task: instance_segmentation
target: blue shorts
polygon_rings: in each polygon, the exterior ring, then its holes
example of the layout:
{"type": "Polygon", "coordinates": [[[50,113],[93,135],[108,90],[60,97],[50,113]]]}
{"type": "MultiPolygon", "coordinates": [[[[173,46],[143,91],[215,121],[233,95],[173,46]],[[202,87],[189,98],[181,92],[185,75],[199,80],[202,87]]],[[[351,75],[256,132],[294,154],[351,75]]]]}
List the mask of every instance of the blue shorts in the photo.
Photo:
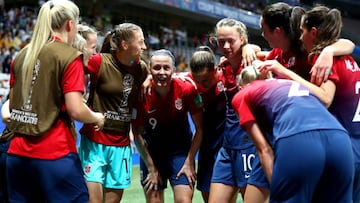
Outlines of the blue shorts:
{"type": "Polygon", "coordinates": [[[8,199],[7,190],[6,171],[6,164],[7,150],[9,146],[10,140],[4,142],[0,141],[0,203],[4,203],[9,201],[6,200],[8,199]]]}
{"type": "Polygon", "coordinates": [[[353,154],[349,137],[344,131],[336,130],[316,130],[297,134],[289,137],[279,139],[275,144],[274,149],[274,154],[275,158],[270,189],[270,202],[286,202],[290,203],[309,202],[344,203],[351,203],[352,199],[354,172],[354,163],[353,154]]]}
{"type": "MultiPolygon", "coordinates": [[[[169,181],[172,186],[179,185],[189,185],[189,183],[186,176],[185,175],[181,175],[177,180],[176,177],[179,171],[180,171],[184,164],[187,156],[187,153],[175,153],[177,154],[167,155],[168,156],[162,155],[158,155],[151,154],[153,161],[159,172],[162,179],[163,185],[158,184],[158,189],[161,190],[165,189],[167,186],[167,182],[169,179],[169,181]]],[[[146,178],[148,174],[148,171],[146,166],[142,159],[140,159],[140,180],[142,185],[144,186],[143,182],[146,178]]]]}
{"type": "Polygon", "coordinates": [[[257,187],[265,188],[269,189],[270,188],[269,183],[267,180],[266,176],[261,164],[260,160],[258,156],[256,156],[253,161],[252,166],[252,170],[249,178],[247,181],[248,184],[253,185],[257,187]]]}
{"type": "Polygon", "coordinates": [[[354,180],[353,197],[353,201],[354,203],[356,202],[360,202],[360,163],[355,163],[355,167],[354,180]]]}
{"type": "Polygon", "coordinates": [[[196,187],[199,191],[206,192],[210,192],[210,187],[213,170],[217,155],[219,150],[217,149],[206,149],[208,150],[203,150],[199,151],[198,160],[197,181],[197,187],[196,187]]]}
{"type": "Polygon", "coordinates": [[[18,203],[29,202],[39,202],[60,203],[69,202],[84,203],[89,201],[89,197],[86,183],[78,155],[74,153],[71,153],[61,158],[54,160],[46,160],[36,159],[8,154],[7,157],[7,173],[9,196],[10,202],[18,203]]]}
{"type": "Polygon", "coordinates": [[[247,180],[250,176],[251,171],[252,167],[252,163],[255,157],[256,151],[256,147],[251,147],[246,149],[238,150],[229,149],[222,147],[219,152],[214,166],[213,174],[211,182],[214,183],[221,183],[227,185],[238,187],[245,187],[247,184],[247,180]]]}
{"type": "Polygon", "coordinates": [[[82,166],[84,171],[86,180],[89,182],[97,182],[102,184],[104,188],[117,189],[124,189],[130,187],[131,182],[132,170],[132,153],[130,145],[122,147],[116,146],[110,146],[97,143],[90,140],[85,136],[82,135],[79,150],[79,155],[82,162],[82,166]]]}

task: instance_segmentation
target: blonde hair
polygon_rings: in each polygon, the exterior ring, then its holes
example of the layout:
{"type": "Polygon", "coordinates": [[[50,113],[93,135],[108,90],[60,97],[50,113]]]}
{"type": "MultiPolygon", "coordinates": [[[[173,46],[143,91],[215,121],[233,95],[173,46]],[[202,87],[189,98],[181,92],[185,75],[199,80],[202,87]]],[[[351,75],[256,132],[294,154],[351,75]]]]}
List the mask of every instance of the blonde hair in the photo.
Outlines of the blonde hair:
{"type": "Polygon", "coordinates": [[[96,30],[91,27],[87,25],[82,24],[78,24],[77,29],[78,27],[78,33],[84,38],[86,39],[84,40],[88,40],[88,36],[89,34],[93,34],[97,35],[97,34],[96,30]]]}
{"type": "Polygon", "coordinates": [[[235,27],[237,32],[239,33],[242,38],[243,36],[244,42],[244,44],[247,44],[248,42],[248,37],[247,28],[244,23],[241,22],[237,20],[230,18],[226,18],[222,19],[218,22],[217,23],[215,27],[215,33],[217,33],[217,30],[222,27],[235,27]]]}
{"type": "Polygon", "coordinates": [[[91,57],[92,53],[91,54],[87,48],[87,42],[85,38],[80,34],[79,33],[75,36],[72,46],[77,49],[83,53],[83,60],[85,65],[87,65],[87,60],[91,57]]]}
{"type": "Polygon", "coordinates": [[[86,41],[84,37],[80,34],[76,34],[76,35],[72,44],[72,46],[82,52],[82,50],[83,52],[85,48],[86,50],[86,41]]]}
{"type": "Polygon", "coordinates": [[[38,57],[41,50],[43,46],[47,43],[49,39],[53,34],[54,30],[58,30],[62,28],[63,24],[68,20],[77,20],[79,17],[79,9],[74,3],[69,0],[50,0],[43,4],[40,9],[34,29],[32,37],[29,44],[27,45],[27,49],[25,57],[22,66],[22,77],[24,81],[23,86],[23,98],[25,103],[29,95],[31,81],[34,68],[37,63],[38,57]]]}
{"type": "Polygon", "coordinates": [[[262,62],[260,61],[255,60],[252,64],[244,68],[243,69],[240,74],[237,82],[239,86],[243,86],[255,80],[258,80],[272,78],[272,76],[271,72],[266,73],[268,74],[259,71],[258,67],[260,66],[262,62]]]}
{"type": "Polygon", "coordinates": [[[131,23],[123,23],[118,25],[114,27],[114,29],[106,34],[105,38],[100,51],[102,53],[114,53],[119,51],[120,49],[121,41],[130,42],[134,39],[134,32],[140,30],[142,31],[141,27],[135,24],[131,23]]]}

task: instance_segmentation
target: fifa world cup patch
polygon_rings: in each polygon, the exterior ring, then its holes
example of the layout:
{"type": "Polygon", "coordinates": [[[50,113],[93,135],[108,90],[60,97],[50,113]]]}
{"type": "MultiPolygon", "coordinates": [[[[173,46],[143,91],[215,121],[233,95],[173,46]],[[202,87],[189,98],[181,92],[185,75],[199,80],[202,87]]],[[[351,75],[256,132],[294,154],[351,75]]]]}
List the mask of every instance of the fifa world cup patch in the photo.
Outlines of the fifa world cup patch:
{"type": "Polygon", "coordinates": [[[87,174],[91,172],[91,167],[88,163],[84,168],[84,173],[88,173],[87,174]]]}
{"type": "Polygon", "coordinates": [[[202,105],[202,99],[201,95],[198,94],[194,99],[194,102],[197,108],[200,108],[202,105]]]}
{"type": "Polygon", "coordinates": [[[179,98],[175,100],[175,107],[177,110],[181,110],[183,108],[182,99],[179,98]]]}
{"type": "Polygon", "coordinates": [[[295,66],[296,60],[296,58],[294,57],[290,57],[288,61],[288,65],[287,63],[288,67],[290,67],[295,66]]]}

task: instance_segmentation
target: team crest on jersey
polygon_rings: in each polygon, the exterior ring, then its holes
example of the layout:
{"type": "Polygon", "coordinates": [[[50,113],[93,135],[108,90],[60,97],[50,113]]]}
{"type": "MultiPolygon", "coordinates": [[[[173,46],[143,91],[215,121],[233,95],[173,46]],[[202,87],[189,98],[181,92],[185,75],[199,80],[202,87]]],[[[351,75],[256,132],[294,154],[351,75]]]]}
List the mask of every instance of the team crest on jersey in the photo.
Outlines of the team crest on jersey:
{"type": "Polygon", "coordinates": [[[219,92],[223,92],[225,88],[224,89],[224,85],[222,81],[218,81],[217,84],[218,93],[219,92]]]}
{"type": "Polygon", "coordinates": [[[236,77],[236,83],[237,85],[240,84],[241,74],[237,74],[236,77]]]}
{"type": "Polygon", "coordinates": [[[91,168],[91,167],[88,163],[86,166],[85,164],[84,171],[84,172],[88,174],[89,172],[90,174],[91,168]]]}
{"type": "Polygon", "coordinates": [[[130,74],[126,74],[123,78],[123,85],[128,88],[132,86],[133,86],[134,82],[134,77],[130,74]]]}
{"type": "Polygon", "coordinates": [[[288,61],[288,67],[291,67],[295,65],[295,57],[293,56],[294,57],[290,57],[288,61]]]}
{"type": "Polygon", "coordinates": [[[181,110],[183,106],[182,101],[182,99],[178,98],[180,99],[176,99],[175,102],[175,107],[177,110],[181,110]]]}

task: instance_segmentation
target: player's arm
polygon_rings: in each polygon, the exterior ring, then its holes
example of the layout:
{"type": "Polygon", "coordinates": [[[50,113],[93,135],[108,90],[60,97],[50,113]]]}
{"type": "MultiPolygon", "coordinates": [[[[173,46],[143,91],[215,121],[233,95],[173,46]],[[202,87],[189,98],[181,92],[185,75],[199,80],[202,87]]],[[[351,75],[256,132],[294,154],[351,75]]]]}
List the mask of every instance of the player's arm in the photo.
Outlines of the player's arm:
{"type": "Polygon", "coordinates": [[[97,130],[101,130],[104,124],[105,119],[103,114],[98,112],[94,112],[91,110],[89,108],[83,101],[83,95],[80,93],[82,92],[74,91],[73,92],[69,92],[64,95],[65,100],[65,104],[67,108],[67,112],[71,118],[79,121],[85,123],[94,123],[95,125],[95,129],[97,130]]]}
{"type": "Polygon", "coordinates": [[[241,126],[248,132],[248,133],[251,137],[256,147],[259,158],[269,183],[271,183],[272,172],[273,168],[274,158],[274,153],[272,148],[266,139],[265,136],[260,129],[257,123],[253,121],[252,122],[248,122],[241,126]]]}
{"type": "Polygon", "coordinates": [[[345,39],[339,39],[338,41],[324,48],[320,54],[316,62],[313,66],[310,72],[311,74],[311,82],[319,86],[324,82],[327,81],[328,76],[330,73],[333,63],[333,57],[335,56],[350,55],[353,51],[355,47],[355,45],[352,41],[345,39]]]}
{"type": "MultiPolygon", "coordinates": [[[[262,51],[261,52],[261,48],[257,45],[253,44],[247,44],[242,47],[242,65],[247,66],[251,65],[253,61],[257,59],[262,60],[264,60],[268,54],[268,52],[262,51]]],[[[228,59],[224,56],[222,56],[220,57],[219,66],[220,66],[225,63],[227,63],[228,59]]]]}
{"type": "Polygon", "coordinates": [[[330,80],[328,80],[321,85],[320,87],[304,79],[300,76],[294,72],[288,69],[281,65],[278,61],[274,60],[267,60],[260,65],[260,71],[269,71],[273,72],[279,76],[283,78],[285,78],[296,81],[297,82],[308,88],[312,93],[320,99],[327,108],[330,106],[333,100],[335,94],[336,88],[336,86],[334,82],[330,80]]]}
{"type": "Polygon", "coordinates": [[[196,174],[194,166],[195,160],[195,156],[199,148],[202,141],[203,131],[202,127],[203,123],[203,112],[201,111],[197,111],[196,113],[192,114],[191,115],[195,128],[195,132],[192,141],[191,146],[184,164],[182,168],[177,175],[177,177],[182,176],[180,175],[185,174],[189,182],[190,187],[193,187],[193,184],[195,184],[196,178],[196,174]]]}
{"type": "Polygon", "coordinates": [[[260,51],[256,53],[257,59],[262,61],[266,60],[270,53],[270,51],[260,51]]]}
{"type": "Polygon", "coordinates": [[[261,47],[255,44],[247,44],[242,47],[242,63],[244,66],[248,66],[252,64],[253,61],[257,59],[257,53],[261,51],[261,47]]]}
{"type": "Polygon", "coordinates": [[[162,181],[159,173],[147,148],[147,144],[142,136],[144,129],[142,126],[132,126],[132,132],[134,137],[134,141],[138,151],[141,157],[148,169],[148,175],[145,180],[144,183],[144,190],[147,192],[158,189],[158,183],[162,184],[162,181]]]}
{"type": "Polygon", "coordinates": [[[9,101],[9,99],[5,101],[2,106],[1,111],[1,115],[3,123],[7,124],[8,123],[11,121],[10,116],[9,101]]]}

